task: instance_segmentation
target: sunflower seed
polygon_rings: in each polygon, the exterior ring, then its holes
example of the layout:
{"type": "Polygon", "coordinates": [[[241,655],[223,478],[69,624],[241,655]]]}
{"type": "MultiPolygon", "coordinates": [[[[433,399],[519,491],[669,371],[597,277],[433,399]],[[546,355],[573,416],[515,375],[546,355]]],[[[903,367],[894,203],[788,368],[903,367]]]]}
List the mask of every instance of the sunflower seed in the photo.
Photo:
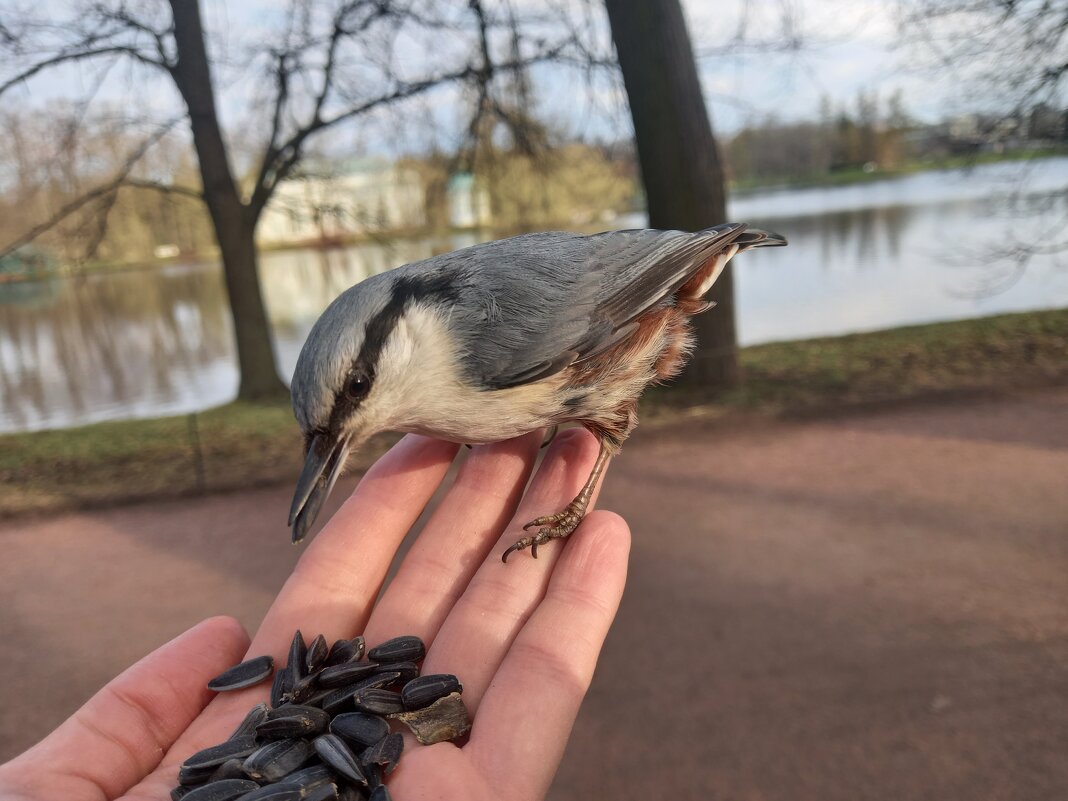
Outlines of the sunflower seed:
{"type": "Polygon", "coordinates": [[[337,785],[333,783],[329,783],[314,789],[302,795],[303,801],[336,801],[338,798],[338,790],[337,785]]]}
{"type": "Polygon", "coordinates": [[[365,642],[363,636],[357,636],[350,640],[339,640],[335,642],[331,648],[325,664],[327,666],[331,666],[359,660],[363,655],[365,651],[365,642]]]}
{"type": "Polygon", "coordinates": [[[179,785],[171,789],[170,794],[171,801],[180,801],[185,796],[189,794],[194,788],[181,785],[179,785]]]}
{"type": "Polygon", "coordinates": [[[243,759],[237,758],[233,758],[228,760],[220,765],[213,773],[209,779],[209,782],[217,782],[222,780],[239,779],[248,779],[243,768],[243,759]]]}
{"type": "Polygon", "coordinates": [[[425,655],[425,645],[419,637],[408,635],[393,638],[368,651],[368,658],[372,661],[382,663],[417,661],[421,660],[425,655]]]}
{"type": "Polygon", "coordinates": [[[301,769],[289,774],[285,778],[285,783],[297,786],[304,795],[320,787],[334,782],[334,775],[326,765],[316,764],[301,769]]]}
{"type": "Polygon", "coordinates": [[[329,726],[330,732],[362,747],[373,745],[389,734],[389,725],[383,718],[358,712],[339,714],[331,721],[329,726]]]}
{"type": "Polygon", "coordinates": [[[268,705],[264,703],[260,703],[251,709],[239,726],[234,730],[229,739],[232,740],[245,736],[253,735],[257,726],[267,719],[268,705]]]}
{"type": "Polygon", "coordinates": [[[275,707],[281,706],[285,702],[285,698],[287,694],[290,675],[289,671],[285,670],[280,670],[275,674],[270,693],[270,706],[275,707]]]}
{"type": "Polygon", "coordinates": [[[408,682],[401,691],[401,697],[406,710],[414,710],[426,707],[435,701],[452,693],[462,693],[462,687],[456,676],[451,674],[432,674],[417,677],[408,682]]]}
{"type": "Polygon", "coordinates": [[[369,801],[392,801],[392,797],[387,787],[383,783],[374,788],[371,793],[369,801]]]}
{"type": "Polygon", "coordinates": [[[306,741],[298,739],[290,739],[270,742],[249,755],[244,764],[245,772],[252,778],[258,781],[276,782],[302,766],[312,756],[312,748],[306,741]]]}
{"type": "Polygon", "coordinates": [[[290,687],[295,686],[307,673],[306,663],[307,649],[303,636],[299,628],[295,633],[290,647],[289,656],[286,668],[291,676],[290,687]]]}
{"type": "Polygon", "coordinates": [[[303,703],[314,695],[321,689],[317,686],[318,674],[309,674],[292,685],[283,697],[286,703],[303,703]]]}
{"type": "Polygon", "coordinates": [[[377,673],[388,672],[396,672],[400,674],[397,680],[398,683],[402,684],[406,683],[419,676],[420,671],[418,665],[414,662],[400,662],[398,663],[386,663],[377,667],[377,673]]]}
{"type": "Polygon", "coordinates": [[[332,734],[326,734],[314,739],[313,744],[321,759],[335,771],[345,778],[361,784],[366,784],[367,780],[350,748],[341,738],[332,734]]]}
{"type": "Polygon", "coordinates": [[[194,753],[182,763],[182,767],[194,771],[198,769],[211,769],[210,773],[218,766],[230,759],[248,756],[257,748],[254,737],[249,735],[245,735],[194,753]]]}
{"type": "Polygon", "coordinates": [[[273,658],[269,655],[264,655],[247,660],[225,671],[214,678],[207,685],[208,689],[218,692],[231,691],[251,686],[257,684],[270,676],[274,665],[273,658]]]}
{"type": "Polygon", "coordinates": [[[238,798],[237,801],[302,801],[299,789],[287,783],[279,783],[260,787],[238,798]]]}
{"type": "Polygon", "coordinates": [[[386,715],[403,711],[404,709],[400,693],[388,690],[371,688],[357,691],[353,697],[353,705],[357,711],[379,715],[386,715]]]}
{"type": "Polygon", "coordinates": [[[319,708],[291,704],[285,704],[273,710],[268,715],[268,719],[258,726],[256,732],[261,739],[284,739],[315,734],[325,731],[329,723],[329,715],[319,708]]]}
{"type": "Polygon", "coordinates": [[[258,788],[257,782],[246,779],[224,779],[219,781],[215,781],[197,788],[188,793],[185,797],[189,801],[233,801],[258,788]]]}
{"type": "Polygon", "coordinates": [[[371,662],[351,662],[325,668],[318,674],[318,685],[323,688],[339,688],[373,674],[379,666],[371,662]]]}
{"type": "Polygon", "coordinates": [[[427,745],[457,738],[467,733],[470,729],[470,720],[460,694],[456,692],[439,699],[426,708],[389,715],[390,718],[399,719],[407,725],[422,744],[427,745]]]}
{"type": "Polygon", "coordinates": [[[307,649],[305,664],[306,674],[313,674],[323,667],[329,652],[325,637],[322,634],[318,634],[309,645],[307,649]]]}
{"type": "Polygon", "coordinates": [[[204,783],[210,779],[216,769],[214,765],[209,766],[189,767],[182,765],[179,769],[177,778],[180,785],[187,787],[193,787],[204,783]]]}
{"type": "Polygon", "coordinates": [[[360,760],[363,765],[378,765],[385,769],[387,774],[392,772],[400,758],[403,750],[403,736],[399,733],[391,733],[384,737],[375,744],[368,747],[360,756],[360,760]]]}

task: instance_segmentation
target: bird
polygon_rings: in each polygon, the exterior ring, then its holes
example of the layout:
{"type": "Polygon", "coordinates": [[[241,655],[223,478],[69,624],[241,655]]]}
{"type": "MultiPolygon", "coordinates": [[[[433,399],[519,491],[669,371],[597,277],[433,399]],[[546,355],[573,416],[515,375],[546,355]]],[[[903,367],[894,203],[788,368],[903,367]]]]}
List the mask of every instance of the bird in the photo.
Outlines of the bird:
{"type": "Polygon", "coordinates": [[[581,492],[563,509],[534,519],[522,528],[530,532],[502,553],[502,560],[528,547],[536,559],[539,545],[570,535],[583,519],[602,473],[637,424],[637,401],[647,386],[673,378],[683,368],[695,344],[690,318],[714,306],[705,296],[735,254],[752,248],[787,245],[785,237],[740,223],[727,223],[696,232],[641,229],[582,235],[564,232],[528,233],[431,257],[371,276],[338,295],[314,324],[298,357],[291,383],[292,408],[304,438],[305,462],[298,479],[288,519],[294,543],[306,536],[350,454],[379,432],[415,433],[464,444],[492,443],[565,423],[578,423],[598,437],[599,453],[581,492]]]}

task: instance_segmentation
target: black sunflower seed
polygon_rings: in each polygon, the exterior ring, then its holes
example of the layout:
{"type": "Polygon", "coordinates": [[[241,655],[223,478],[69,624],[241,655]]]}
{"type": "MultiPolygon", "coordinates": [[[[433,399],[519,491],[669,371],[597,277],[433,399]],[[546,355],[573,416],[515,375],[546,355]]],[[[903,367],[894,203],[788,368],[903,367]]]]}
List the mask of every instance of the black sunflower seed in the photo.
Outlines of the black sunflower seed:
{"type": "Polygon", "coordinates": [[[335,642],[331,648],[325,664],[327,666],[331,666],[359,660],[363,655],[365,651],[365,644],[363,636],[357,636],[350,640],[339,640],[335,642]]]}
{"type": "Polygon", "coordinates": [[[218,766],[230,759],[247,756],[257,749],[254,737],[250,735],[244,735],[194,753],[182,763],[182,767],[191,771],[210,768],[209,775],[218,766]]]}
{"type": "Polygon", "coordinates": [[[352,698],[355,710],[377,715],[386,715],[401,712],[404,708],[400,693],[388,690],[372,688],[358,691],[352,698]]]}
{"type": "Polygon", "coordinates": [[[404,684],[419,676],[420,671],[418,665],[414,662],[408,662],[388,663],[377,666],[376,673],[391,672],[396,672],[400,674],[397,679],[397,683],[404,684]]]}
{"type": "Polygon", "coordinates": [[[329,724],[330,732],[358,745],[362,748],[376,743],[389,734],[389,725],[382,717],[357,712],[336,715],[329,724]]]}
{"type": "Polygon", "coordinates": [[[274,665],[273,658],[269,655],[264,655],[247,660],[225,671],[214,678],[207,685],[208,689],[218,692],[230,691],[247,687],[257,684],[270,676],[274,665]]]}
{"type": "Polygon", "coordinates": [[[417,677],[408,682],[401,691],[401,698],[404,705],[407,710],[421,709],[430,705],[435,701],[452,693],[462,693],[462,687],[456,676],[451,674],[432,674],[417,677]]]}
{"type": "Polygon", "coordinates": [[[309,674],[292,685],[284,695],[283,698],[286,703],[290,703],[299,704],[314,696],[319,690],[317,683],[317,674],[309,674]]]}
{"type": "Polygon", "coordinates": [[[329,783],[316,788],[302,795],[303,801],[336,801],[338,798],[338,787],[333,783],[329,783]]]}
{"type": "Polygon", "coordinates": [[[338,788],[338,801],[367,801],[367,795],[356,788],[356,786],[350,784],[346,784],[338,788]]]}
{"type": "Polygon", "coordinates": [[[322,764],[315,764],[288,774],[285,778],[285,783],[298,787],[302,793],[306,794],[320,787],[334,782],[335,778],[330,768],[322,764]]]}
{"type": "Polygon", "coordinates": [[[380,784],[371,791],[369,801],[392,801],[392,797],[386,785],[380,784]]]}
{"type": "Polygon", "coordinates": [[[419,637],[408,635],[391,639],[368,651],[368,658],[372,661],[382,663],[417,661],[421,660],[425,654],[425,645],[419,637]]]}
{"type": "Polygon", "coordinates": [[[291,643],[286,669],[291,674],[290,687],[295,686],[307,673],[306,661],[307,653],[307,647],[302,634],[300,630],[296,630],[291,643]]]}
{"type": "Polygon", "coordinates": [[[400,758],[403,750],[403,736],[399,733],[391,733],[384,737],[373,745],[369,746],[360,756],[360,760],[363,765],[377,765],[383,768],[387,774],[392,772],[400,758]]]}
{"type": "Polygon", "coordinates": [[[178,776],[179,785],[186,787],[193,787],[204,783],[209,780],[215,771],[216,766],[188,767],[184,765],[179,767],[178,776]]]}
{"type": "Polygon", "coordinates": [[[171,789],[170,794],[171,801],[179,801],[191,792],[195,788],[179,785],[171,789]]]}
{"type": "Polygon", "coordinates": [[[259,781],[276,782],[302,766],[312,755],[313,749],[306,741],[298,739],[290,739],[270,742],[253,752],[245,761],[244,768],[249,777],[259,781]]]}
{"type": "Polygon", "coordinates": [[[277,707],[283,704],[287,695],[290,676],[289,670],[279,670],[274,677],[270,693],[270,706],[277,707]]]}
{"type": "Polygon", "coordinates": [[[318,686],[322,688],[339,688],[353,683],[373,674],[380,667],[376,664],[371,662],[350,662],[325,668],[318,674],[318,686]]]}
{"type": "Polygon", "coordinates": [[[305,665],[307,674],[313,674],[323,667],[329,652],[325,637],[320,633],[309,645],[307,649],[305,665]]]}
{"type": "Polygon", "coordinates": [[[332,734],[326,734],[316,738],[313,742],[314,747],[320,758],[336,772],[348,780],[362,784],[366,784],[367,780],[350,748],[340,737],[332,734]]]}
{"type": "Polygon", "coordinates": [[[257,726],[266,719],[268,710],[268,705],[264,703],[260,703],[253,707],[228,739],[233,740],[245,736],[253,735],[257,726]]]}
{"type": "Polygon", "coordinates": [[[279,783],[260,787],[240,797],[237,801],[302,801],[300,790],[287,783],[279,783]]]}
{"type": "Polygon", "coordinates": [[[209,782],[217,782],[222,780],[237,779],[246,779],[248,778],[243,769],[243,759],[239,758],[234,758],[228,760],[220,765],[213,773],[209,779],[209,782]]]}
{"type": "Polygon", "coordinates": [[[257,782],[246,779],[224,779],[219,781],[215,781],[194,789],[184,797],[189,801],[233,801],[258,788],[257,782]]]}
{"type": "Polygon", "coordinates": [[[270,711],[268,719],[257,727],[256,734],[262,739],[282,739],[305,736],[325,731],[329,723],[329,715],[319,708],[292,704],[286,704],[270,711]]]}

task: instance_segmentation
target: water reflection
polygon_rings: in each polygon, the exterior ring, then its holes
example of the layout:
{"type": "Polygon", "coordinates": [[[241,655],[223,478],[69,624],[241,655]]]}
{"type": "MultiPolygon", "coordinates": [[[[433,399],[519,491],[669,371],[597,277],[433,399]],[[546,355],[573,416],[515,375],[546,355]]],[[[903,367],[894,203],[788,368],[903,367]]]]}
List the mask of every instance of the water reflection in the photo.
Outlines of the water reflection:
{"type": "MultiPolygon", "coordinates": [[[[765,223],[791,238],[789,250],[749,253],[737,272],[740,337],[746,344],[1012,311],[1068,305],[1068,270],[1052,255],[1033,258],[1021,280],[1000,293],[985,297],[968,291],[969,285],[1015,266],[1005,260],[987,262],[988,246],[1004,243],[1009,230],[1019,237],[1038,236],[1068,216],[1068,158],[1046,160],[1031,193],[1012,205],[1005,201],[1010,164],[964,172],[929,174],[859,187],[779,192],[741,198],[732,205],[732,217],[765,223]]],[[[178,413],[222,403],[233,397],[237,384],[230,320],[220,268],[213,264],[176,264],[163,268],[0,286],[0,430],[27,430],[65,426],[105,419],[178,413]]],[[[263,283],[281,375],[291,375],[301,345],[318,314],[340,292],[368,275],[478,241],[471,237],[386,243],[329,251],[304,250],[267,253],[262,258],[263,283]]],[[[634,219],[622,221],[620,227],[643,224],[634,219]]]]}

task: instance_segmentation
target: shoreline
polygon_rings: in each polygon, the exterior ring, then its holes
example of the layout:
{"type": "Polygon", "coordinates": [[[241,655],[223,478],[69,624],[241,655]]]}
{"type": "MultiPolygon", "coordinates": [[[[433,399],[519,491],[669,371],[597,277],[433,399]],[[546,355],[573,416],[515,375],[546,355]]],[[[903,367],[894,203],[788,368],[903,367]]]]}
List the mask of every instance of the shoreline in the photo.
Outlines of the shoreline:
{"type": "MultiPolygon", "coordinates": [[[[744,385],[712,398],[683,387],[653,387],[641,400],[643,429],[693,418],[731,423],[801,416],[825,416],[913,401],[940,402],[1068,384],[1068,308],[905,327],[852,335],[750,346],[738,351],[744,385]]],[[[288,403],[261,405],[236,402],[197,413],[168,417],[104,422],[75,428],[0,435],[0,519],[149,500],[203,495],[291,481],[301,469],[300,439],[288,403]]],[[[349,470],[365,469],[396,438],[384,434],[363,451],[349,470]]]]}

